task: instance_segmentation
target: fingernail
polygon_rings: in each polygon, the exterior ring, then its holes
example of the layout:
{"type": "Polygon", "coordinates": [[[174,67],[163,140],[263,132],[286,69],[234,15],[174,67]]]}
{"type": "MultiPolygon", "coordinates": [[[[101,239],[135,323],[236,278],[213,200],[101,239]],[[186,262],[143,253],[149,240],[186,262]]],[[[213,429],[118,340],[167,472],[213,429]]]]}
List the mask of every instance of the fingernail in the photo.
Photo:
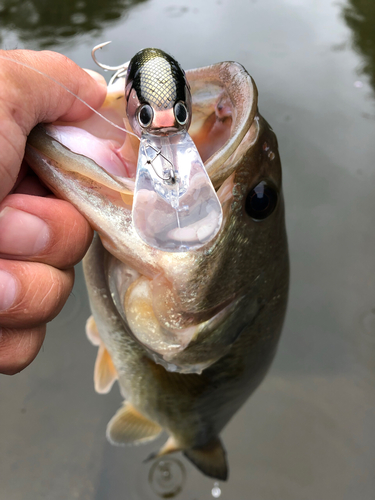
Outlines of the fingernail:
{"type": "Polygon", "coordinates": [[[42,251],[46,246],[49,240],[50,232],[48,225],[41,219],[36,216],[20,210],[9,207],[5,207],[0,213],[0,253],[3,254],[18,256],[29,256],[36,255],[42,251]]]}
{"type": "Polygon", "coordinates": [[[106,89],[107,89],[107,84],[105,78],[100,74],[95,71],[89,69],[83,68],[85,72],[89,74],[94,80],[106,89]]]}
{"type": "Polygon", "coordinates": [[[16,297],[17,288],[17,284],[15,280],[12,275],[5,271],[0,270],[0,312],[9,309],[12,305],[16,297]]]}

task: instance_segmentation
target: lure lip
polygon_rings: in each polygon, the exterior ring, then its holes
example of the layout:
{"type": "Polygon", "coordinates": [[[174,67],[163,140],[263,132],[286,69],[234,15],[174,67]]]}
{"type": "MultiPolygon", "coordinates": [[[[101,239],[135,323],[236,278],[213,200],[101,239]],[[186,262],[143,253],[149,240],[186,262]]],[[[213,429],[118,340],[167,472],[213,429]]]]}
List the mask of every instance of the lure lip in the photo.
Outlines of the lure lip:
{"type": "Polygon", "coordinates": [[[222,207],[204,166],[203,162],[193,141],[186,131],[160,136],[153,134],[142,134],[138,156],[137,175],[135,185],[134,201],[132,208],[132,220],[136,233],[148,246],[167,252],[184,252],[198,249],[213,240],[220,230],[223,218],[222,207]]]}

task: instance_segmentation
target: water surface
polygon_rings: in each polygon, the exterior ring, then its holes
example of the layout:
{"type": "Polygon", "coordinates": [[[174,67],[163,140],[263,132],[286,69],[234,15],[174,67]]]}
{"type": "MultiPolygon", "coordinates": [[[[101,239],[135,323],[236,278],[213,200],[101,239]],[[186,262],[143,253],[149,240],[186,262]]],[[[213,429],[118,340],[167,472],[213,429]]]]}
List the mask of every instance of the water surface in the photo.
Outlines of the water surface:
{"type": "Polygon", "coordinates": [[[223,431],[223,440],[229,454],[230,480],[218,486],[195,470],[181,455],[174,455],[177,462],[161,465],[152,472],[152,464],[141,463],[162,441],[138,448],[114,448],[105,441],[105,426],[122,401],[116,387],[107,397],[95,394],[91,380],[96,352],[84,337],[84,324],[89,312],[81,270],[77,271],[77,284],[62,314],[50,324],[43,350],[32,365],[16,377],[0,377],[0,500],[49,499],[112,500],[159,499],[160,474],[172,472],[182,486],[176,497],[182,500],[201,500],[213,498],[268,500],[353,500],[372,500],[375,495],[375,194],[375,114],[374,97],[375,71],[375,8],[372,0],[337,2],[322,0],[210,0],[206,1],[152,0],[137,2],[56,3],[57,10],[47,16],[51,2],[0,2],[0,36],[3,48],[50,48],[68,55],[81,66],[95,68],[90,57],[91,46],[110,39],[114,43],[100,53],[101,60],[113,66],[125,61],[143,47],[155,46],[173,54],[185,69],[233,59],[242,63],[254,78],[259,90],[259,108],[278,136],[283,169],[292,272],[289,307],[278,354],[267,379],[223,431]]]}

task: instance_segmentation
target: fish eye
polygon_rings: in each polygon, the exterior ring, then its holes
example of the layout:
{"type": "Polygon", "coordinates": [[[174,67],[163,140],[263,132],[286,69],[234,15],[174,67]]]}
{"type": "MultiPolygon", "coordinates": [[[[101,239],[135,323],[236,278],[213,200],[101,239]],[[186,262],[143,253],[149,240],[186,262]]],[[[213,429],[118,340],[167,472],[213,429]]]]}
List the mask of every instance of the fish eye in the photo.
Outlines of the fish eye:
{"type": "Polygon", "coordinates": [[[260,181],[247,195],[245,205],[245,209],[247,214],[253,219],[257,221],[263,220],[269,216],[274,210],[277,204],[278,196],[276,190],[264,181],[260,181]]]}
{"type": "Polygon", "coordinates": [[[138,114],[138,120],[142,128],[148,127],[152,122],[153,118],[153,110],[152,108],[149,104],[145,104],[140,107],[138,114]]]}
{"type": "Polygon", "coordinates": [[[188,118],[188,114],[186,106],[181,102],[177,102],[174,108],[174,111],[175,117],[177,121],[180,125],[182,125],[186,124],[188,118]]]}

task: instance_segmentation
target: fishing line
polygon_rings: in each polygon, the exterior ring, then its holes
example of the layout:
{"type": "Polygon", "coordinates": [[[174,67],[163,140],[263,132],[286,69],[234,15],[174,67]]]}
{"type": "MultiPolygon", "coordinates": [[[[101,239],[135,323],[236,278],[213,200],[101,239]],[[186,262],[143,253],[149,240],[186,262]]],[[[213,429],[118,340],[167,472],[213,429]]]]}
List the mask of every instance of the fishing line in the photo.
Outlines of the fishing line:
{"type": "Polygon", "coordinates": [[[81,102],[96,114],[108,123],[114,127],[122,131],[135,137],[140,140],[138,136],[132,132],[114,123],[107,118],[91,106],[85,101],[73,92],[66,86],[62,83],[57,80],[53,77],[31,66],[26,63],[19,61],[13,59],[2,55],[0,55],[0,59],[6,60],[27,68],[49,79],[61,87],[81,102]]]}

